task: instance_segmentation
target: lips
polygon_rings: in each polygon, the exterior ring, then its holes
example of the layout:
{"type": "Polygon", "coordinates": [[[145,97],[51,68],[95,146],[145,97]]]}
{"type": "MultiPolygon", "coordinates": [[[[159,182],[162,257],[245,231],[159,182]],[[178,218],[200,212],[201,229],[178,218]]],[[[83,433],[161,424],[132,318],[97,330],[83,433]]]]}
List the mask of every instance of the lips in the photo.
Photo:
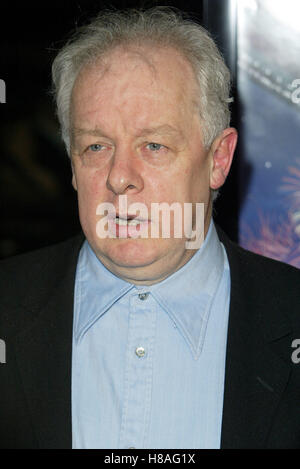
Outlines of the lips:
{"type": "Polygon", "coordinates": [[[149,221],[149,220],[143,217],[139,217],[135,214],[137,213],[132,214],[128,213],[122,213],[116,212],[116,218],[122,219],[125,220],[129,220],[136,219],[142,221],[149,221]]]}
{"type": "Polygon", "coordinates": [[[142,223],[145,220],[140,220],[135,218],[131,219],[127,219],[119,218],[118,217],[114,220],[117,225],[122,226],[136,226],[142,223]]]}
{"type": "Polygon", "coordinates": [[[136,217],[136,215],[132,215],[128,214],[126,215],[122,214],[117,214],[114,216],[109,216],[109,220],[110,230],[115,234],[117,238],[136,238],[141,236],[144,231],[148,228],[149,220],[142,218],[136,217]]]}

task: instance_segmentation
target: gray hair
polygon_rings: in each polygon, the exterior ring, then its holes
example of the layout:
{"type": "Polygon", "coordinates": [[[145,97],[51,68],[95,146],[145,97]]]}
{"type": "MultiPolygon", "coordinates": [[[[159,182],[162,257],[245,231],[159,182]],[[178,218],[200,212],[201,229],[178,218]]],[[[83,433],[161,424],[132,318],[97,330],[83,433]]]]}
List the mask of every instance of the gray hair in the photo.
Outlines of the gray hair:
{"type": "Polygon", "coordinates": [[[70,108],[72,91],[76,78],[83,67],[94,62],[118,46],[143,45],[152,45],[156,47],[172,47],[182,54],[190,63],[194,71],[199,87],[199,111],[201,120],[203,124],[203,143],[207,149],[219,133],[229,125],[230,119],[229,103],[230,81],[230,74],[218,49],[208,32],[193,20],[186,18],[184,14],[170,7],[156,7],[146,10],[129,9],[122,11],[107,10],[103,11],[89,24],[78,29],[56,57],[52,67],[53,91],[56,101],[58,118],[61,126],[62,138],[70,155],[70,108]]]}

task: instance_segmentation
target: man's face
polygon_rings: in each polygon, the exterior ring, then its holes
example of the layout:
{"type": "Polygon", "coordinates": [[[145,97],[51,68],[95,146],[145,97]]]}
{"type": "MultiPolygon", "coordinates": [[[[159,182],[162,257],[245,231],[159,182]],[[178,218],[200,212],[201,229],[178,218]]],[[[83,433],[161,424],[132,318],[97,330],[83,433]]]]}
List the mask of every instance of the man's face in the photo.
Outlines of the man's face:
{"type": "Polygon", "coordinates": [[[197,92],[196,81],[190,64],[173,49],[156,50],[145,48],[139,51],[118,49],[108,55],[104,63],[87,67],[81,71],[73,89],[71,113],[71,147],[73,174],[73,185],[78,192],[79,212],[81,224],[86,237],[97,256],[107,268],[117,275],[133,283],[150,284],[162,280],[187,262],[196,251],[186,248],[186,237],[176,238],[171,233],[171,238],[139,238],[133,237],[101,238],[97,235],[96,227],[100,217],[96,212],[99,204],[106,202],[113,204],[118,212],[120,195],[127,195],[127,206],[137,202],[145,204],[148,209],[149,218],[142,227],[150,233],[151,217],[151,203],[186,203],[205,202],[205,233],[208,228],[211,214],[210,191],[210,176],[212,164],[210,154],[203,146],[198,106],[196,102],[197,92]]]}

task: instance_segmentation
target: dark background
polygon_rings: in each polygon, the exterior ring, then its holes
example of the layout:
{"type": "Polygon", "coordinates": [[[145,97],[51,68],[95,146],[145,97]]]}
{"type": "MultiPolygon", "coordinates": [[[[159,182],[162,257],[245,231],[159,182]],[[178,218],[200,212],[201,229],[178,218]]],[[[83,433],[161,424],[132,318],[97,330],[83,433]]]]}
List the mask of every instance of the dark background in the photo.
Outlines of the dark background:
{"type": "MultiPolygon", "coordinates": [[[[228,0],[178,1],[169,2],[141,1],[82,1],[78,0],[40,4],[27,2],[23,4],[12,2],[1,5],[0,60],[0,78],[6,82],[6,104],[0,104],[0,259],[50,244],[68,238],[80,230],[77,208],[76,194],[71,185],[71,172],[69,160],[60,139],[54,104],[50,93],[51,83],[51,63],[57,52],[77,25],[82,25],[104,8],[150,7],[156,5],[167,5],[176,7],[190,14],[210,30],[223,53],[233,76],[233,85],[232,96],[236,95],[236,81],[235,24],[228,22],[228,0]]],[[[233,240],[237,240],[238,222],[238,190],[237,179],[239,155],[237,150],[236,158],[230,175],[215,206],[215,219],[233,240]]],[[[232,124],[237,127],[239,110],[234,103],[232,109],[232,124]]]]}

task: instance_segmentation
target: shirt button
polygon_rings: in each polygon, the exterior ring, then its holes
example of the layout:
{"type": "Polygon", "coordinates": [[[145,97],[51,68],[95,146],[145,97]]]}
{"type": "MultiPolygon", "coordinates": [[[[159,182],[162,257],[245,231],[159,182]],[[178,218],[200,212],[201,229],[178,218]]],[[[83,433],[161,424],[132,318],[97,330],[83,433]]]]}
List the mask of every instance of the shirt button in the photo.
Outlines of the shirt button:
{"type": "Polygon", "coordinates": [[[135,351],[136,355],[140,358],[144,357],[145,355],[145,349],[142,347],[137,347],[135,351]]]}
{"type": "Polygon", "coordinates": [[[143,301],[147,299],[149,295],[149,293],[142,293],[138,295],[139,299],[143,301]]]}

